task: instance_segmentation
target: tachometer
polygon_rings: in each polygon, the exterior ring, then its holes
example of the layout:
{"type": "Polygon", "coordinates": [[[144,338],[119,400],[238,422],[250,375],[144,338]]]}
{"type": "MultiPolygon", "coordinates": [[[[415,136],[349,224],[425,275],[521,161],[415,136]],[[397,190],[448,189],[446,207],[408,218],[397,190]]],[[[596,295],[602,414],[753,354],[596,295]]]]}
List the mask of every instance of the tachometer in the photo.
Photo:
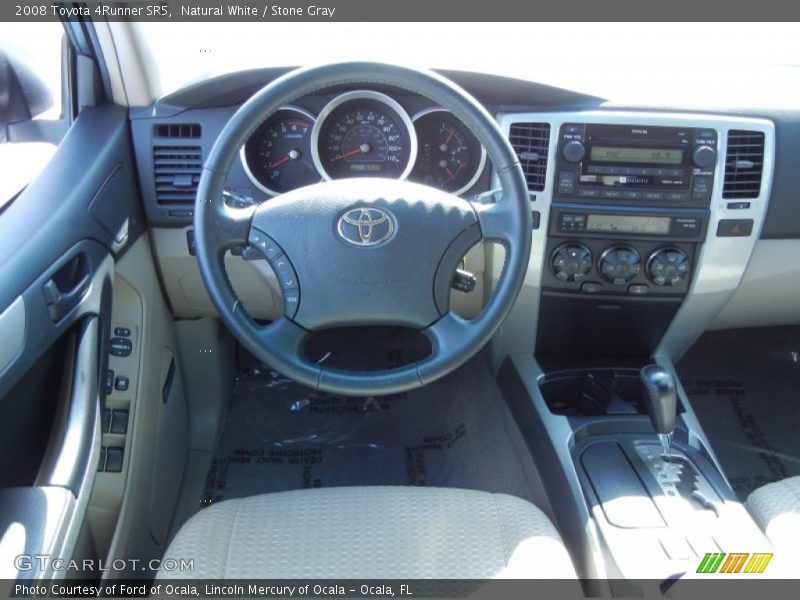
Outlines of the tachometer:
{"type": "Polygon", "coordinates": [[[311,133],[315,120],[310,113],[295,107],[284,107],[274,113],[252,134],[241,150],[240,155],[245,171],[254,185],[268,194],[275,195],[321,181],[321,176],[314,165],[311,154],[311,133]]]}
{"type": "Polygon", "coordinates": [[[312,147],[314,162],[322,174],[329,179],[372,176],[404,179],[410,173],[416,154],[416,136],[409,116],[397,102],[385,95],[374,91],[353,91],[338,96],[323,109],[312,132],[312,147]]]}
{"type": "Polygon", "coordinates": [[[413,120],[419,143],[418,155],[410,179],[414,181],[436,187],[455,194],[460,194],[467,191],[475,184],[485,165],[486,153],[484,148],[468,128],[448,110],[440,108],[432,108],[418,113],[413,120]]]}

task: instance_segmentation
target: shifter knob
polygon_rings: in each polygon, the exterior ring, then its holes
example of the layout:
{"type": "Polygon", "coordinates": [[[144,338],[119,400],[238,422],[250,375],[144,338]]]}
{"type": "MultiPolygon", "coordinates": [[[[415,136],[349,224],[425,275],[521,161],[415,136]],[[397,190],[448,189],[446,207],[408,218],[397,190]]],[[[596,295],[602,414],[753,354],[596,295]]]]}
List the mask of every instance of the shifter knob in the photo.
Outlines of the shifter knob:
{"type": "Polygon", "coordinates": [[[675,379],[664,368],[657,365],[647,365],[640,370],[640,376],[643,388],[645,402],[652,424],[661,441],[664,451],[665,457],[669,456],[672,431],[675,429],[677,400],[677,389],[675,379]]]}

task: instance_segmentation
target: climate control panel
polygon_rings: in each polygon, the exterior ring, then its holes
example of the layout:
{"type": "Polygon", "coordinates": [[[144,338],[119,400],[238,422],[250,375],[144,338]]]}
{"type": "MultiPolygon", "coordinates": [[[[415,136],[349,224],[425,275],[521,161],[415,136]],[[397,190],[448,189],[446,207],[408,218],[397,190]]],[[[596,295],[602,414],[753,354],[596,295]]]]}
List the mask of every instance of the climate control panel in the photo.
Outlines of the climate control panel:
{"type": "Polygon", "coordinates": [[[550,238],[548,245],[548,267],[543,274],[543,287],[545,291],[568,292],[585,295],[642,296],[681,296],[685,294],[691,281],[692,266],[696,249],[694,243],[682,242],[666,244],[657,240],[627,240],[623,242],[612,239],[575,239],[569,240],[550,238]]]}
{"type": "Polygon", "coordinates": [[[641,269],[641,258],[637,250],[631,246],[621,245],[615,245],[603,251],[599,259],[598,268],[600,275],[608,282],[616,286],[623,286],[634,280],[641,269]]]}

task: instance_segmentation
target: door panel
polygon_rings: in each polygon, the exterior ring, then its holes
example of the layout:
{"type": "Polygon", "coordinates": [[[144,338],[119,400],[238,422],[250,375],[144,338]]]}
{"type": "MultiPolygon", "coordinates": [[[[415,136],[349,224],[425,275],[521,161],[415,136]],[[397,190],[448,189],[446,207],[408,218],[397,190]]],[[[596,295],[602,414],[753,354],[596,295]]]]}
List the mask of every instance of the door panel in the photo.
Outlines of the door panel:
{"type": "MultiPolygon", "coordinates": [[[[41,531],[34,548],[25,548],[26,553],[45,552],[69,559],[84,520],[100,456],[101,420],[110,330],[111,302],[115,260],[143,230],[131,151],[126,109],[111,105],[84,109],[39,177],[0,213],[0,339],[4,348],[0,355],[0,419],[11,431],[16,425],[21,435],[0,445],[0,464],[14,465],[13,475],[0,482],[0,499],[5,498],[0,527],[3,549],[8,535],[13,542],[13,528],[1,524],[21,522],[32,531],[41,531]],[[23,499],[30,497],[49,510],[31,510],[23,499]],[[53,509],[59,512],[57,528],[51,526],[53,509]],[[51,517],[50,524],[36,523],[51,517]],[[15,460],[21,450],[27,455],[15,460]]],[[[43,578],[51,575],[33,570],[15,575],[27,578],[43,578]]],[[[7,565],[14,558],[2,556],[0,561],[7,565]]]]}

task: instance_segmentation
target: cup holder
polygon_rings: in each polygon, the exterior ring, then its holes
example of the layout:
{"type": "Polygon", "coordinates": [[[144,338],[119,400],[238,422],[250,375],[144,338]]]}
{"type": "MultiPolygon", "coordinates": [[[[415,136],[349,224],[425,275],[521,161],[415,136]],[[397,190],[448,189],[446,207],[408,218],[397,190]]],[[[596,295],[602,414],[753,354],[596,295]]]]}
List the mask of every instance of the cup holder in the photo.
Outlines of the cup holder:
{"type": "Polygon", "coordinates": [[[546,404],[553,414],[568,416],[589,416],[643,414],[647,413],[643,401],[638,371],[634,369],[609,369],[569,370],[549,373],[539,385],[546,404]]]}

